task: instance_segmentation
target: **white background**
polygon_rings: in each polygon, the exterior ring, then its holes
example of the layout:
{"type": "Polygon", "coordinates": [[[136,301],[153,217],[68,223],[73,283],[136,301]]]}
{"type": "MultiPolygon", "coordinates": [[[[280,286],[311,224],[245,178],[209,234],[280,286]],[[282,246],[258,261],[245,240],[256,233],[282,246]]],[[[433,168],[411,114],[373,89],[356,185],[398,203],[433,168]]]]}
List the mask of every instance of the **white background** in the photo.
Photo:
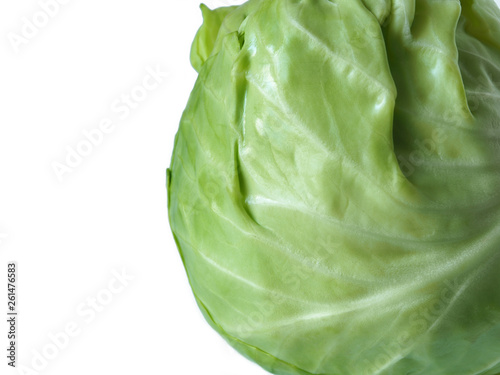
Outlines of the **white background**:
{"type": "MultiPolygon", "coordinates": [[[[190,45],[202,20],[198,0],[166,1],[72,0],[61,7],[38,32],[16,52],[8,36],[10,32],[22,35],[24,17],[32,20],[41,9],[38,1],[1,1],[0,20],[3,37],[0,46],[0,235],[0,374],[154,374],[257,375],[267,373],[234,351],[205,322],[195,303],[168,225],[166,204],[165,171],[169,164],[175,132],[197,75],[188,62],[190,45]],[[72,321],[80,330],[46,365],[42,372],[12,371],[7,367],[6,280],[7,263],[10,259],[18,262],[19,323],[18,364],[33,368],[31,361],[46,349],[52,358],[50,334],[58,335],[72,321]],[[68,146],[74,149],[84,139],[82,131],[96,129],[106,117],[113,121],[114,128],[60,183],[51,165],[55,161],[64,163],[68,146]],[[127,117],[112,110],[112,104],[139,86],[148,74],[147,67],[170,73],[127,117]],[[113,269],[121,274],[123,270],[135,278],[91,317],[87,299],[98,296],[106,303],[108,283],[114,279],[113,269]]],[[[224,5],[225,1],[207,1],[209,7],[224,5]]]]}
{"type": "MultiPolygon", "coordinates": [[[[44,22],[39,1],[1,1],[0,23],[4,37],[0,47],[0,299],[1,303],[0,356],[0,374],[147,374],[264,375],[264,371],[235,352],[205,323],[194,301],[168,225],[166,205],[165,170],[169,164],[175,131],[196,76],[189,63],[189,49],[195,33],[201,22],[198,0],[166,1],[72,0],[54,10],[52,16],[15,50],[10,32],[21,35],[25,19],[44,22]],[[18,264],[19,321],[18,364],[33,369],[33,359],[43,371],[13,371],[7,367],[6,285],[7,262],[13,260],[18,264]],[[113,129],[60,180],[53,169],[53,162],[64,163],[69,148],[76,149],[85,138],[83,131],[96,130],[105,119],[111,120],[113,129]],[[129,113],[116,111],[116,103],[133,90],[147,94],[129,113]],[[70,323],[76,331],[73,337],[61,341],[62,349],[51,348],[51,335],[61,336],[70,323]],[[157,84],[149,78],[149,91],[139,88],[151,69],[161,71],[157,84]],[[133,280],[113,282],[117,274],[124,272],[133,280]],[[38,354],[45,351],[52,358],[41,363],[38,354]],[[93,297],[98,297],[98,305],[91,307],[93,297]]],[[[210,7],[240,3],[244,1],[217,0],[204,2],[210,7]]]]}

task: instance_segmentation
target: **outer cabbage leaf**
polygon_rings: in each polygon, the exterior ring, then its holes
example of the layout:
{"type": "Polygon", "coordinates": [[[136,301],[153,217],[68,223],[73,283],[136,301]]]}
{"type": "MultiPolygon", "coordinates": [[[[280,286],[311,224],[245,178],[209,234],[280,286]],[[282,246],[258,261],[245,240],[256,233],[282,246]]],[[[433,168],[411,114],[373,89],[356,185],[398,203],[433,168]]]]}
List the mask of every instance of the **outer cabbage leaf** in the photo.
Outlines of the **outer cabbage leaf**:
{"type": "Polygon", "coordinates": [[[492,0],[347,0],[251,0],[241,6],[210,10],[203,8],[205,22],[196,36],[190,60],[199,73],[176,137],[168,181],[170,223],[197,302],[206,319],[235,349],[275,374],[372,375],[494,375],[500,373],[500,12],[492,0]]]}

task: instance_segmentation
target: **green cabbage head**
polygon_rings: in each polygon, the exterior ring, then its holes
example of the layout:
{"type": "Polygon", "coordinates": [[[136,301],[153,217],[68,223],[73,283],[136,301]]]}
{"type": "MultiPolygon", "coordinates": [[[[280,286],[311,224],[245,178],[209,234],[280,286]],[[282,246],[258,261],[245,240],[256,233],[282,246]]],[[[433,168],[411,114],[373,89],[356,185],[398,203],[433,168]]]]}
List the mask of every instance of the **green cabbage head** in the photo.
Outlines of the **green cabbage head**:
{"type": "Polygon", "coordinates": [[[170,224],[197,302],[208,323],[237,350],[272,373],[287,375],[500,375],[500,10],[491,0],[252,0],[242,5],[210,10],[202,5],[204,21],[194,40],[190,61],[199,74],[178,129],[168,180],[170,224]]]}

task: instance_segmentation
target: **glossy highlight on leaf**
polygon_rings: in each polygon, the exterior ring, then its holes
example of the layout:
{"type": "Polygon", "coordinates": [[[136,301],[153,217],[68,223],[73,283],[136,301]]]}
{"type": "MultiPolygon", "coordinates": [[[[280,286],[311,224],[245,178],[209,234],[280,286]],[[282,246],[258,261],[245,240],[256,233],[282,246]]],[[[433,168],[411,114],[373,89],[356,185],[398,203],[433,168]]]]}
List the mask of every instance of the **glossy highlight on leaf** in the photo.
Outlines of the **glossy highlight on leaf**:
{"type": "Polygon", "coordinates": [[[500,9],[490,0],[251,0],[243,5],[211,9],[201,5],[204,21],[193,42],[190,60],[199,75],[180,123],[168,176],[169,219],[171,227],[198,305],[210,325],[235,349],[270,372],[285,375],[500,375],[500,9]]]}

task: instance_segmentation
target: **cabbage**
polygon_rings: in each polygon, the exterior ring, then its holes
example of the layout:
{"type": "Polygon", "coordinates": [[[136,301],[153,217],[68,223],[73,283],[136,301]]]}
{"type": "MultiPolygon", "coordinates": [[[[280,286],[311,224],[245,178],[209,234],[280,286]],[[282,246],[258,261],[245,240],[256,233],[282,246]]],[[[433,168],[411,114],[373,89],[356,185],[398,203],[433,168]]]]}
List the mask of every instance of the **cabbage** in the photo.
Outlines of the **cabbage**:
{"type": "Polygon", "coordinates": [[[202,5],[204,21],[194,41],[190,60],[199,74],[177,132],[168,181],[170,224],[197,302],[208,323],[238,351],[274,374],[371,375],[500,375],[500,11],[492,0],[251,0],[242,5],[211,10],[202,5]]]}

